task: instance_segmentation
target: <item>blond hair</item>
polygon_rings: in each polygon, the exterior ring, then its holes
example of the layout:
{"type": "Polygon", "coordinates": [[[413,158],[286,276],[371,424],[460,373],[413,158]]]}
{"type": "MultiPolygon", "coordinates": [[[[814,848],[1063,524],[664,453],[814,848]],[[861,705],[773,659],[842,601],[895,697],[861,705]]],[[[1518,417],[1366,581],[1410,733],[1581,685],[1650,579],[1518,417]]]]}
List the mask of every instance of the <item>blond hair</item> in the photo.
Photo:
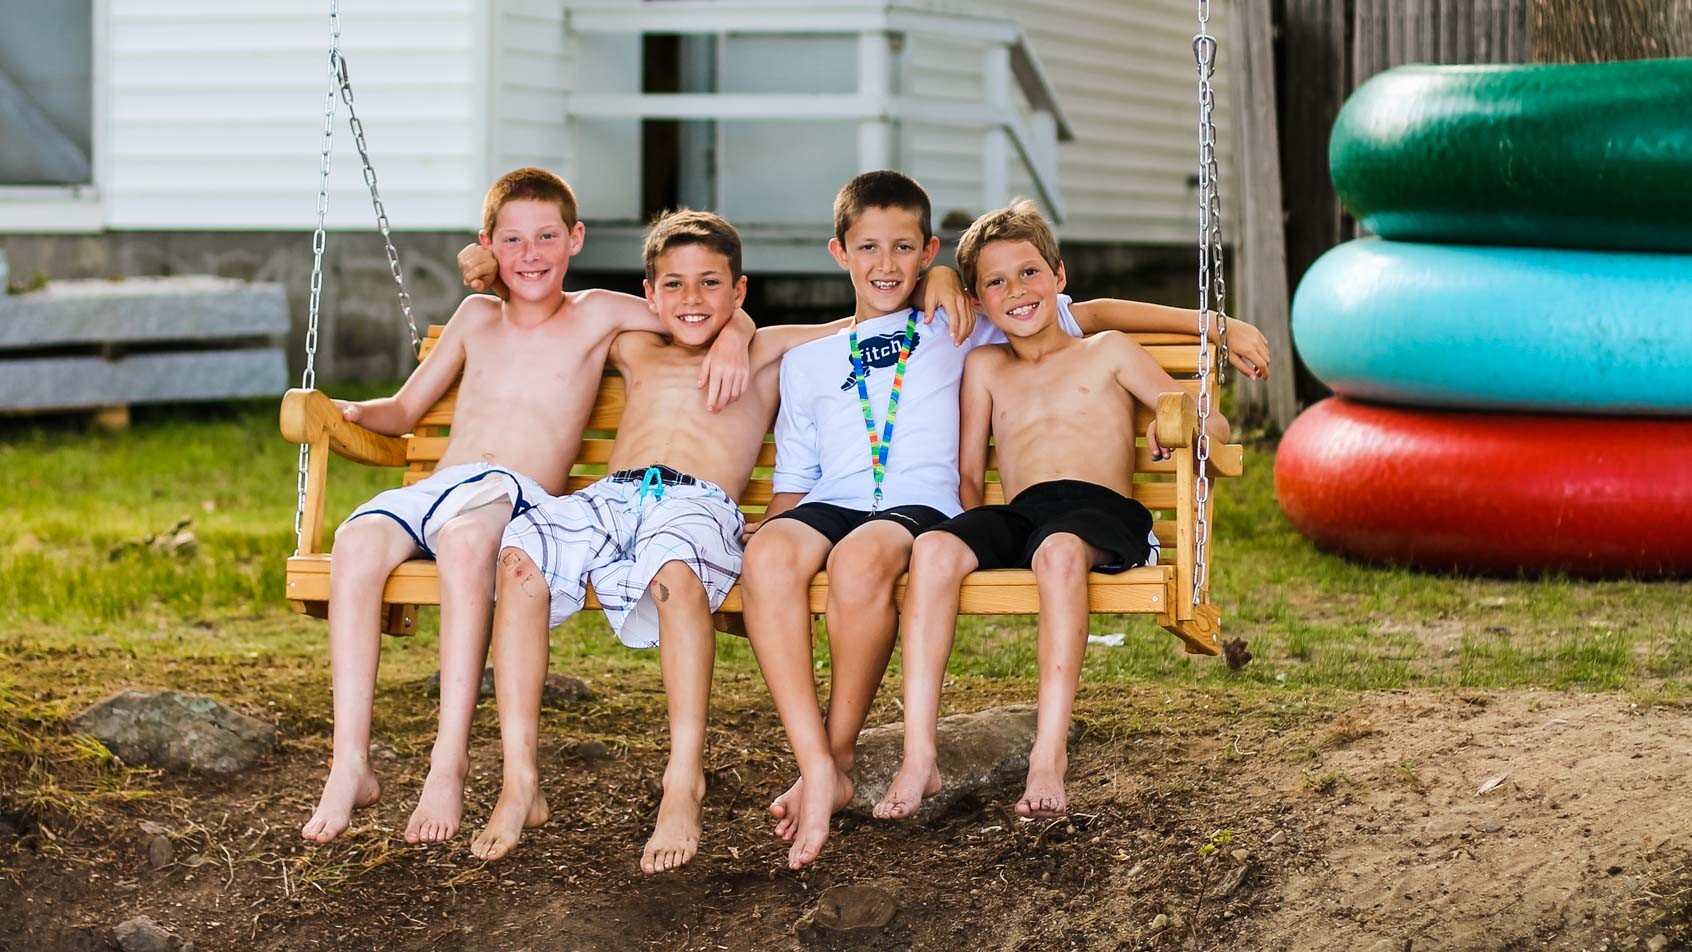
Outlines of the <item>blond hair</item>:
{"type": "Polygon", "coordinates": [[[1002,241],[1028,241],[1055,272],[1061,263],[1058,243],[1049,225],[1032,201],[1018,198],[1007,207],[986,213],[975,220],[959,239],[956,257],[959,271],[966,290],[976,294],[980,254],[988,243],[1002,241]]]}

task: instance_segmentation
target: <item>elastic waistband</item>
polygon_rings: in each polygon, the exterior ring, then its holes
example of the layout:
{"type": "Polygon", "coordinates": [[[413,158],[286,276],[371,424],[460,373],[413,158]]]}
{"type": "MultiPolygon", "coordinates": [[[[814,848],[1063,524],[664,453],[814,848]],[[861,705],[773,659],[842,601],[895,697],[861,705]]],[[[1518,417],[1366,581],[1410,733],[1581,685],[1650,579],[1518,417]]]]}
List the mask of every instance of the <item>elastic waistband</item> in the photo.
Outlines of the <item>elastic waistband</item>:
{"type": "Polygon", "coordinates": [[[1082,500],[1102,498],[1119,499],[1124,498],[1122,494],[1108,487],[1082,480],[1061,479],[1041,482],[1027,487],[1011,501],[1055,500],[1082,500]]]}
{"type": "Polygon", "coordinates": [[[703,481],[662,464],[650,467],[629,469],[609,473],[605,478],[613,482],[645,482],[648,472],[656,470],[660,481],[665,485],[676,486],[695,486],[706,485],[703,481]]]}

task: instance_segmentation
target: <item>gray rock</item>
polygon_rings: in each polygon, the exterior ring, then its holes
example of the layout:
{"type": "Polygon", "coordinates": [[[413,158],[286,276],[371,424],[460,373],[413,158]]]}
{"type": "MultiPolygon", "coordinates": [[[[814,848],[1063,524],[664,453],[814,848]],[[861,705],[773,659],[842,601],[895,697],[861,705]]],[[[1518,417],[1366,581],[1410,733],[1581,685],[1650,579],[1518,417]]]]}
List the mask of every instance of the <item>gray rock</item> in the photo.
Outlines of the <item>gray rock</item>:
{"type": "Polygon", "coordinates": [[[174,859],[174,847],[168,836],[160,835],[154,835],[147,840],[146,849],[147,862],[152,869],[158,870],[170,865],[174,859]]]}
{"type": "Polygon", "coordinates": [[[830,932],[845,933],[882,929],[891,922],[899,908],[897,902],[888,891],[871,885],[848,885],[830,887],[820,897],[814,917],[815,926],[830,932]]]}
{"type": "Polygon", "coordinates": [[[179,938],[150,917],[138,916],[121,923],[113,929],[113,940],[123,952],[177,952],[183,947],[179,938]]]}
{"type": "Polygon", "coordinates": [[[563,752],[566,757],[588,763],[594,763],[606,761],[612,759],[613,754],[610,748],[604,742],[597,740],[586,740],[566,747],[563,752]]]}
{"type": "MultiPolygon", "coordinates": [[[[1010,706],[941,718],[938,736],[938,765],[942,781],[941,792],[925,801],[914,818],[926,822],[942,815],[959,799],[1024,779],[1028,766],[1027,756],[1035,737],[1035,710],[1025,706],[1010,706]]],[[[867,815],[884,794],[901,762],[903,749],[903,725],[889,724],[863,731],[859,744],[854,776],[856,791],[846,810],[867,815]]]]}
{"type": "Polygon", "coordinates": [[[584,700],[592,696],[587,682],[579,678],[556,673],[549,673],[546,677],[542,695],[542,704],[556,706],[584,700]]]}
{"type": "Polygon", "coordinates": [[[190,770],[230,775],[246,769],[276,747],[276,728],[269,723],[232,711],[213,699],[170,691],[130,691],[120,692],[90,707],[72,721],[75,727],[94,736],[126,763],[175,770],[190,770]]]}

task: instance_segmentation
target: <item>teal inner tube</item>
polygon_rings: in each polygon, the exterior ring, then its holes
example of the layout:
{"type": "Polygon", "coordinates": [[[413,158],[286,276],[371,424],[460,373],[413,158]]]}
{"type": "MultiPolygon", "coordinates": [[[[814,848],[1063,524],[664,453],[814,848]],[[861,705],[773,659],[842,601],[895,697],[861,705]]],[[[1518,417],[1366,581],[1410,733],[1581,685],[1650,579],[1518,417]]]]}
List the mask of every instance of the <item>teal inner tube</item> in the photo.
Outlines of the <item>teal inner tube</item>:
{"type": "Polygon", "coordinates": [[[1374,234],[1399,240],[1692,252],[1692,58],[1579,65],[1399,67],[1370,78],[1345,103],[1333,128],[1329,153],[1331,175],[1344,206],[1374,234]]]}
{"type": "Polygon", "coordinates": [[[1311,371],[1341,396],[1403,405],[1610,414],[1692,415],[1692,255],[1680,255],[1438,245],[1363,239],[1333,248],[1313,265],[1297,289],[1291,313],[1295,347],[1311,371]]]}

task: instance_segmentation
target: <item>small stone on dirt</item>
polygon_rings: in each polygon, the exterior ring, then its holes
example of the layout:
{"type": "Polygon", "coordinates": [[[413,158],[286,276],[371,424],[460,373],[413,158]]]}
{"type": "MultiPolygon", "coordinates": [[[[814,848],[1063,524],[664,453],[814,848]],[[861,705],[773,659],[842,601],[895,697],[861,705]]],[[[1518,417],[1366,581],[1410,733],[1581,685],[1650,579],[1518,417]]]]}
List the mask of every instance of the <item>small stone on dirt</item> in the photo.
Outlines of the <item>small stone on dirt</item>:
{"type": "Polygon", "coordinates": [[[92,735],[126,763],[175,770],[189,770],[232,775],[248,768],[276,747],[277,731],[272,724],[231,710],[212,698],[165,690],[151,692],[131,690],[115,694],[85,710],[72,721],[75,727],[92,735]]]}
{"type": "Polygon", "coordinates": [[[1169,917],[1165,914],[1160,913],[1151,921],[1150,926],[1151,931],[1157,932],[1167,928],[1169,921],[1169,917]]]}
{"type": "Polygon", "coordinates": [[[899,906],[891,893],[879,887],[868,885],[831,886],[822,893],[813,916],[814,926],[825,931],[837,933],[878,930],[891,923],[899,906]]]}
{"type": "Polygon", "coordinates": [[[597,740],[587,740],[565,747],[563,753],[567,758],[592,763],[606,761],[612,759],[612,751],[604,742],[597,740]]]}
{"type": "Polygon", "coordinates": [[[1211,898],[1225,898],[1233,894],[1241,885],[1251,869],[1250,865],[1239,865],[1231,868],[1210,892],[1211,898]]]}
{"type": "Polygon", "coordinates": [[[114,928],[112,938],[122,952],[176,952],[183,947],[179,938],[150,917],[140,916],[125,921],[114,928]]]}
{"type": "Polygon", "coordinates": [[[542,705],[554,706],[577,702],[592,696],[588,685],[583,679],[556,673],[549,673],[546,677],[542,694],[542,705]]]}
{"type": "Polygon", "coordinates": [[[1490,833],[1500,832],[1503,828],[1502,824],[1495,820],[1489,820],[1482,825],[1483,832],[1490,833]]]}
{"type": "Polygon", "coordinates": [[[1284,830],[1277,830],[1270,835],[1266,841],[1270,845],[1278,845],[1286,840],[1286,835],[1284,830]]]}
{"type": "Polygon", "coordinates": [[[1668,948],[1669,940],[1665,934],[1659,933],[1650,938],[1647,942],[1647,946],[1648,952],[1661,952],[1668,948]]]}
{"type": "Polygon", "coordinates": [[[148,839],[145,850],[148,864],[153,870],[158,870],[170,865],[174,859],[174,847],[171,841],[167,836],[155,835],[148,839]]]}

